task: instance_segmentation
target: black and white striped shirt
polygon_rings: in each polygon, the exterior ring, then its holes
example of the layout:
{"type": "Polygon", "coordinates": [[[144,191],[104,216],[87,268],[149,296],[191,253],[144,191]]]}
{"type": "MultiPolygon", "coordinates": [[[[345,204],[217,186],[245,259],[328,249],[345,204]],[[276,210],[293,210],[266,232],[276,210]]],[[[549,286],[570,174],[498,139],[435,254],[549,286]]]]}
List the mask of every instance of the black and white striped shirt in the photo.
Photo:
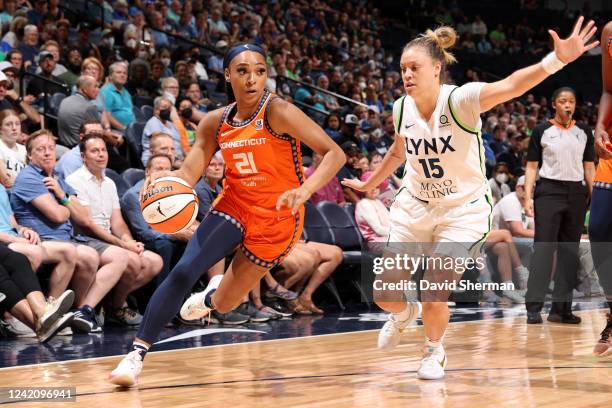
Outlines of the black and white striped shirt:
{"type": "Polygon", "coordinates": [[[594,140],[591,130],[587,127],[576,124],[573,120],[571,126],[566,129],[557,125],[551,120],[537,126],[533,132],[529,144],[527,156],[527,161],[539,161],[539,177],[561,181],[582,181],[584,177],[584,171],[583,162],[594,162],[594,140]]]}

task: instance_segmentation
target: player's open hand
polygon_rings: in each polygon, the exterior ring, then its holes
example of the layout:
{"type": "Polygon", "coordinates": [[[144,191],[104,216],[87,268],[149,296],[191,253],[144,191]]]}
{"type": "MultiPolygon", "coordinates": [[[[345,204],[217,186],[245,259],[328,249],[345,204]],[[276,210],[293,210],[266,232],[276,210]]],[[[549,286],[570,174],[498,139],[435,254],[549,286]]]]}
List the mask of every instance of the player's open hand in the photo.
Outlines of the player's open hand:
{"type": "Polygon", "coordinates": [[[357,179],[346,179],[346,178],[341,181],[342,185],[350,188],[357,191],[363,192],[367,191],[372,188],[367,188],[366,184],[368,183],[357,179]]]}
{"type": "Polygon", "coordinates": [[[600,127],[595,127],[595,149],[600,159],[606,160],[612,158],[612,152],[608,148],[609,145],[611,148],[610,143],[609,136],[606,130],[600,127]]]}
{"type": "Polygon", "coordinates": [[[295,189],[289,190],[281,194],[277,201],[276,205],[276,209],[280,210],[284,207],[291,209],[292,216],[296,214],[300,206],[308,200],[312,194],[308,189],[303,186],[299,186],[301,187],[295,189]]]}
{"type": "Polygon", "coordinates": [[[565,39],[560,39],[557,33],[552,30],[548,30],[554,42],[554,50],[556,55],[563,63],[568,64],[575,60],[585,52],[599,45],[599,41],[595,41],[587,45],[588,42],[596,32],[597,28],[593,20],[589,21],[583,28],[584,17],[580,15],[570,36],[565,39]]]}

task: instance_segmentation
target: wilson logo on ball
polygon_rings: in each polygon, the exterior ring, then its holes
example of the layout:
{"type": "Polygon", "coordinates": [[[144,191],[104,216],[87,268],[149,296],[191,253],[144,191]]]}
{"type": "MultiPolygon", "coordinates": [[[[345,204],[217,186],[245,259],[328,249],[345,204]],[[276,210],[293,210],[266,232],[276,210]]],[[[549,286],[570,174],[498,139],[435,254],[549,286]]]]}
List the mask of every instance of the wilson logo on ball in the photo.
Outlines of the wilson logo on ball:
{"type": "Polygon", "coordinates": [[[144,193],[141,202],[141,208],[144,219],[155,230],[163,233],[172,234],[179,232],[187,228],[192,224],[196,217],[198,212],[198,200],[195,191],[190,187],[188,183],[181,179],[176,177],[163,177],[156,180],[154,184],[144,193]]]}

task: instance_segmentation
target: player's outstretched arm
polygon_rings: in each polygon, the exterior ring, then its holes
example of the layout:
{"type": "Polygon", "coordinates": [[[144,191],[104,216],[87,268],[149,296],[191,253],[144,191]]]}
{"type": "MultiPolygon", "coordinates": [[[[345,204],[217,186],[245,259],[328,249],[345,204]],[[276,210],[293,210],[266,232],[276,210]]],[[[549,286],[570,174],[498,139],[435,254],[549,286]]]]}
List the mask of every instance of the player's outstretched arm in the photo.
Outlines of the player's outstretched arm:
{"type": "Polygon", "coordinates": [[[365,182],[355,179],[345,179],[341,181],[341,184],[352,189],[365,192],[371,190],[376,187],[395,172],[399,166],[406,161],[406,148],[404,140],[402,137],[396,134],[395,139],[387,154],[385,155],[381,164],[373,173],[369,179],[365,182]]]}
{"type": "Polygon", "coordinates": [[[601,39],[602,55],[602,92],[599,107],[597,123],[595,127],[595,148],[599,157],[603,159],[608,159],[612,158],[612,153],[606,148],[606,144],[610,142],[607,131],[612,122],[612,45],[610,41],[612,37],[612,21],[609,21],[602,31],[601,39]]]}
{"type": "Polygon", "coordinates": [[[303,203],[309,199],[312,194],[324,186],[332,179],[344,164],[346,160],[344,153],[338,145],[325,133],[323,129],[299,109],[293,105],[281,99],[277,99],[270,105],[267,118],[270,125],[275,132],[281,134],[288,134],[302,141],[314,151],[323,156],[323,159],[316,170],[299,188],[285,192],[279,198],[277,202],[277,209],[284,207],[291,208],[295,211],[303,203]]]}
{"type": "Polygon", "coordinates": [[[548,30],[554,42],[554,51],[546,56],[541,62],[516,71],[504,79],[496,82],[485,84],[482,88],[480,94],[480,111],[484,112],[499,104],[521,95],[541,82],[546,78],[578,58],[585,52],[597,46],[600,41],[595,41],[590,44],[587,44],[597,30],[593,21],[589,21],[583,28],[584,17],[580,16],[577,21],[570,36],[565,39],[560,39],[557,33],[552,30],[548,30]]]}

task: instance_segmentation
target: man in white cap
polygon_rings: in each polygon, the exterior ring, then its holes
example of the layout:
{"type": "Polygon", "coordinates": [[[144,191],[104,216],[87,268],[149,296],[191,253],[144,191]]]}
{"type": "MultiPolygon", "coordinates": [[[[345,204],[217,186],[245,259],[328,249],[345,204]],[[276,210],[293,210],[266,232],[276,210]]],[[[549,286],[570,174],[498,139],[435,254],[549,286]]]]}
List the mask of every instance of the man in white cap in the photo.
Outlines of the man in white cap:
{"type": "Polygon", "coordinates": [[[40,116],[37,110],[32,107],[29,103],[29,98],[20,98],[13,88],[12,83],[4,72],[0,70],[0,111],[6,109],[12,109],[19,113],[25,113],[30,120],[35,123],[40,123],[40,116]]]}

